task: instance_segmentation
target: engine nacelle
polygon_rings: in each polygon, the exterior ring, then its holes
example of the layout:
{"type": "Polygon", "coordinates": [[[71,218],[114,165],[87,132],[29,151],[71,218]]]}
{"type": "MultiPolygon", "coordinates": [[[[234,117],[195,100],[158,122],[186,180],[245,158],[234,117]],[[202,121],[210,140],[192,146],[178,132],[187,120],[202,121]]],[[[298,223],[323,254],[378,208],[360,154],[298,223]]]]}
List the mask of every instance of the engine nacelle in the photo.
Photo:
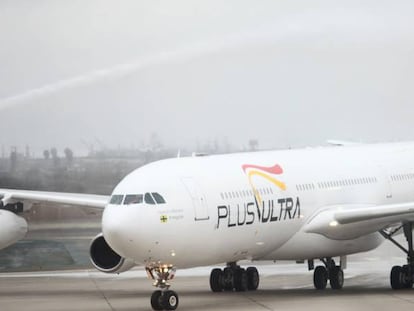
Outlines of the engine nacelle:
{"type": "Polygon", "coordinates": [[[0,209],[0,249],[2,249],[17,242],[18,241],[24,238],[28,230],[28,226],[25,219],[7,210],[0,209]]]}
{"type": "Polygon", "coordinates": [[[130,269],[136,265],[132,260],[123,258],[114,251],[107,243],[104,238],[103,234],[101,233],[94,238],[90,246],[90,259],[95,268],[103,272],[108,273],[119,273],[124,272],[130,269]]]}
{"type": "Polygon", "coordinates": [[[31,202],[24,201],[24,202],[17,201],[13,199],[12,199],[10,195],[6,195],[6,196],[1,197],[0,204],[0,209],[10,211],[16,214],[19,214],[23,212],[29,211],[32,207],[33,203],[31,202]]]}

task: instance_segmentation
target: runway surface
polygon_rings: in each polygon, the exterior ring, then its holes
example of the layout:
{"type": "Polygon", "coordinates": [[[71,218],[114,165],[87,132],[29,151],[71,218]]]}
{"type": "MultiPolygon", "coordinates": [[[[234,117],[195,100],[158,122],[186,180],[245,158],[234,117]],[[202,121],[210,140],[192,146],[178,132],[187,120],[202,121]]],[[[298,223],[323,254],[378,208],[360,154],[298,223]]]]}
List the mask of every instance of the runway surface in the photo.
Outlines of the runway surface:
{"type": "MultiPolygon", "coordinates": [[[[77,228],[70,228],[52,223],[54,225],[32,227],[26,239],[7,249],[0,251],[0,292],[0,311],[19,310],[47,311],[66,310],[70,311],[143,310],[150,310],[150,296],[154,289],[141,267],[118,275],[108,275],[94,270],[89,263],[88,250],[90,241],[101,229],[93,223],[81,224],[76,222],[77,228]]],[[[414,290],[392,291],[389,284],[389,273],[392,266],[404,264],[406,259],[404,254],[389,242],[385,242],[380,248],[370,252],[348,257],[348,267],[345,271],[345,284],[343,290],[335,291],[328,289],[324,291],[316,291],[313,287],[313,273],[307,271],[307,265],[291,263],[255,263],[261,275],[259,290],[255,292],[238,293],[234,292],[212,293],[209,287],[209,274],[212,267],[183,270],[178,270],[175,278],[172,282],[172,289],[178,293],[180,301],[179,310],[316,310],[321,311],[354,310],[414,310],[414,290]]],[[[398,238],[403,242],[403,236],[398,238]]]]}
{"type": "MultiPolygon", "coordinates": [[[[339,291],[328,289],[324,291],[317,291],[313,289],[311,272],[306,272],[306,265],[286,264],[267,264],[258,266],[261,276],[260,289],[255,292],[235,293],[211,293],[208,284],[209,268],[202,268],[178,271],[172,287],[178,292],[180,300],[179,310],[327,310],[331,311],[342,310],[412,310],[414,306],[414,290],[392,291],[389,286],[388,277],[390,267],[387,261],[364,260],[351,262],[347,271],[344,289],[339,291]]],[[[56,272],[4,273],[0,275],[0,310],[92,310],[151,310],[149,301],[153,288],[141,268],[121,275],[107,275],[91,270],[56,272]]]]}

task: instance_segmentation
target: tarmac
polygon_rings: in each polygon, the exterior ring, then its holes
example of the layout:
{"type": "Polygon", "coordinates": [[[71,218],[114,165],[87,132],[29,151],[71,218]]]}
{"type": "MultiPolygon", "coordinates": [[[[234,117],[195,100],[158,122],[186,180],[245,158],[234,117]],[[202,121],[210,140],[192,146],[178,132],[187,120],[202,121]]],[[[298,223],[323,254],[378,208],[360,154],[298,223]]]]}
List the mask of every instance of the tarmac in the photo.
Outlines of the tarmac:
{"type": "MultiPolygon", "coordinates": [[[[305,265],[287,264],[269,264],[258,266],[261,277],[259,290],[252,292],[234,292],[212,293],[209,288],[208,282],[210,267],[178,271],[171,288],[178,293],[180,299],[178,310],[325,310],[333,311],[340,310],[412,310],[414,306],[414,290],[395,291],[390,289],[388,277],[389,267],[384,270],[384,262],[378,266],[369,261],[351,263],[346,273],[345,285],[342,290],[330,290],[318,291],[313,288],[311,272],[307,272],[305,265]]],[[[152,310],[150,306],[150,298],[153,288],[142,269],[138,269],[119,275],[108,275],[92,270],[79,270],[59,272],[0,273],[0,310],[31,310],[35,311],[78,310],[102,311],[107,310],[132,310],[137,311],[152,310]]]]}

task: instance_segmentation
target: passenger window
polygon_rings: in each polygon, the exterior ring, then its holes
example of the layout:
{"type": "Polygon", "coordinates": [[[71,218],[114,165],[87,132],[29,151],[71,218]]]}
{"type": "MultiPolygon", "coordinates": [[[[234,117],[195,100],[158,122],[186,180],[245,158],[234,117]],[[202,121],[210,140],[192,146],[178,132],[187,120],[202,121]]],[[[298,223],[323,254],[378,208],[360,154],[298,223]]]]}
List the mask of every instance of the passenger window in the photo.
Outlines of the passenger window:
{"type": "Polygon", "coordinates": [[[137,204],[143,203],[143,195],[141,194],[135,194],[131,195],[127,195],[125,196],[124,205],[137,204]]]}
{"type": "Polygon", "coordinates": [[[123,204],[122,203],[124,196],[125,195],[113,195],[111,198],[110,202],[108,203],[112,204],[117,205],[123,204]]]}
{"type": "Polygon", "coordinates": [[[145,193],[145,198],[144,196],[145,203],[153,205],[155,204],[155,202],[153,198],[150,193],[145,193]]]}
{"type": "Polygon", "coordinates": [[[164,204],[166,203],[165,199],[158,193],[154,192],[153,191],[152,196],[155,200],[157,204],[164,204]]]}

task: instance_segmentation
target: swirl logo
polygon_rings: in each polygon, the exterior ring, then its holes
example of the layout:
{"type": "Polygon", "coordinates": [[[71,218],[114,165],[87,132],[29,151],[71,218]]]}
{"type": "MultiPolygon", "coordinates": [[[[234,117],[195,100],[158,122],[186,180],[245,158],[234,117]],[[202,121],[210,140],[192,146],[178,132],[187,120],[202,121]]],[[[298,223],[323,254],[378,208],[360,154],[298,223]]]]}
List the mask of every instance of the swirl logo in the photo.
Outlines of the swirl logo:
{"type": "Polygon", "coordinates": [[[279,175],[283,174],[283,170],[277,163],[273,166],[269,167],[255,165],[247,164],[243,164],[242,168],[244,172],[248,177],[249,183],[252,188],[255,197],[258,203],[262,201],[259,192],[255,186],[253,182],[253,177],[258,176],[265,179],[284,191],[286,190],[286,184],[271,175],[279,175]]]}

